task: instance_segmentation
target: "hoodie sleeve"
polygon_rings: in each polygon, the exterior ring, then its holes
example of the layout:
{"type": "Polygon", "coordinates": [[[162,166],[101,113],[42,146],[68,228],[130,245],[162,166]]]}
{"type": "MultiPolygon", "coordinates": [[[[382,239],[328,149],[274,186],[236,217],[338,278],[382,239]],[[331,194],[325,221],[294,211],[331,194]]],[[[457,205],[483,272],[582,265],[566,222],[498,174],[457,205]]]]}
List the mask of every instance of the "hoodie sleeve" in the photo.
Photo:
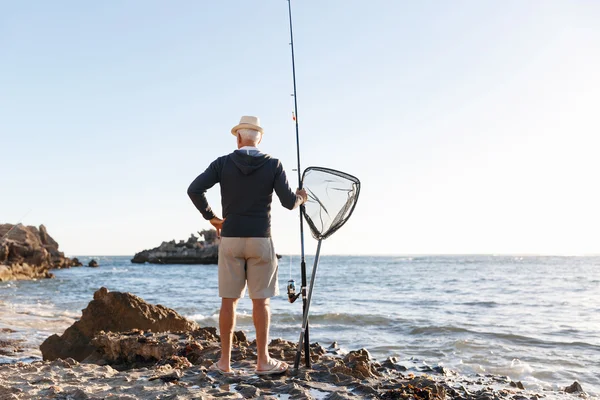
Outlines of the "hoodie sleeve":
{"type": "Polygon", "coordinates": [[[206,191],[220,181],[220,172],[219,163],[220,159],[218,159],[209,165],[209,167],[192,182],[189,187],[187,192],[191,200],[202,215],[204,219],[209,220],[215,217],[215,215],[209,205],[205,195],[206,191]]]}
{"type": "Polygon", "coordinates": [[[295,194],[290,187],[284,170],[281,163],[278,159],[277,162],[276,171],[274,185],[274,189],[282,205],[287,209],[292,210],[299,206],[302,202],[302,197],[295,194]]]}

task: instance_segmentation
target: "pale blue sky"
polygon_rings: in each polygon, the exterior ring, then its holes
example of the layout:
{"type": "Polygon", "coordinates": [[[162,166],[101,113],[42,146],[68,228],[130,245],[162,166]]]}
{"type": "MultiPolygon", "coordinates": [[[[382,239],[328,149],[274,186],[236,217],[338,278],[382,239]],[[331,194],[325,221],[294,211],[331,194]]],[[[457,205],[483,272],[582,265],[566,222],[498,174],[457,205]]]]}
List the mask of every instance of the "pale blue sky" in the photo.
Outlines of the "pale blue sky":
{"type": "MultiPolygon", "coordinates": [[[[318,164],[355,174],[364,183],[355,216],[322,247],[325,254],[444,253],[534,253],[567,254],[598,253],[600,144],[600,1],[398,1],[298,0],[293,2],[301,141],[302,167],[318,164]]],[[[266,129],[261,149],[281,159],[295,187],[295,141],[291,99],[292,85],[286,1],[139,1],[0,1],[0,222],[14,222],[31,209],[23,223],[45,224],[68,254],[130,254],[208,227],[186,196],[187,185],[215,158],[232,150],[236,142],[229,132],[243,114],[259,115],[266,129]]],[[[278,253],[299,253],[297,213],[285,210],[274,202],[274,237],[278,253]]],[[[220,211],[218,188],[208,193],[213,208],[220,211]]],[[[315,244],[307,237],[309,253],[315,244]]]]}

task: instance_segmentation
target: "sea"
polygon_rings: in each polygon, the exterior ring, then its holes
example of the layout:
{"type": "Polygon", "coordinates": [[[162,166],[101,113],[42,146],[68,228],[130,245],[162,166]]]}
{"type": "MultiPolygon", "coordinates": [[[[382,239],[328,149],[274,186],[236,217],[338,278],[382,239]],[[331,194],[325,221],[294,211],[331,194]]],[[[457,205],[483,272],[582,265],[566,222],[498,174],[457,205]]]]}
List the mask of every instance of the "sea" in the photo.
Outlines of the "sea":
{"type": "MultiPolygon", "coordinates": [[[[600,257],[508,256],[322,256],[318,266],[310,311],[310,340],[327,347],[336,341],[343,350],[367,349],[378,362],[394,356],[405,366],[443,366],[464,375],[490,374],[507,376],[533,390],[558,390],[578,381],[591,396],[600,396],[600,257]]],[[[218,326],[217,265],[146,265],[132,264],[129,257],[94,257],[100,264],[99,268],[82,267],[54,271],[54,280],[0,282],[0,334],[25,340],[26,351],[12,356],[0,356],[0,362],[32,361],[42,357],[37,347],[49,335],[62,332],[78,319],[96,290],[103,286],[110,290],[131,292],[151,303],[167,306],[204,326],[218,326]]],[[[272,318],[271,337],[297,341],[300,333],[303,302],[288,303],[286,284],[292,278],[300,288],[299,256],[282,256],[279,267],[280,296],[272,299],[272,318]]],[[[239,302],[237,330],[244,330],[250,339],[254,338],[250,301],[247,297],[239,302]]],[[[308,256],[307,267],[310,281],[313,260],[308,256]]],[[[78,257],[86,265],[91,257],[78,257]]]]}

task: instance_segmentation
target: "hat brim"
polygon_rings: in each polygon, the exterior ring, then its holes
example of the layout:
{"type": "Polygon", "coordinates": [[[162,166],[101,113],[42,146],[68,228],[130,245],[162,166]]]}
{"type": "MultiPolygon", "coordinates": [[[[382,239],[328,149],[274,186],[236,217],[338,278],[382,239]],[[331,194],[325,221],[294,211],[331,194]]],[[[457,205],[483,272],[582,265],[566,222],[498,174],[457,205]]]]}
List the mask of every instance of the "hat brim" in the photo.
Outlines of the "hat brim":
{"type": "Polygon", "coordinates": [[[237,136],[237,130],[242,129],[250,129],[258,131],[262,134],[263,132],[264,134],[263,128],[257,125],[246,123],[240,123],[232,128],[231,131],[232,135],[237,136]]]}

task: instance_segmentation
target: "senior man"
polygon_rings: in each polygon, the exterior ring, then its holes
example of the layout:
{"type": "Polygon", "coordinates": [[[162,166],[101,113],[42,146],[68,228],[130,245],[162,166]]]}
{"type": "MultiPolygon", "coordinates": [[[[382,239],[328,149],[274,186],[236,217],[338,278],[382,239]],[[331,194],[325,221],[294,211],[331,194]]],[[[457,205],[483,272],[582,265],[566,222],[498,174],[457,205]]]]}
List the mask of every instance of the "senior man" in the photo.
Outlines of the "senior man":
{"type": "Polygon", "coordinates": [[[304,190],[291,191],[285,172],[279,160],[261,152],[257,147],[262,140],[263,132],[258,116],[242,116],[239,124],[232,128],[231,133],[236,137],[238,150],[218,158],[189,185],[188,195],[203,217],[213,225],[221,238],[218,259],[218,273],[219,295],[222,299],[219,320],[221,343],[221,358],[210,368],[224,374],[231,374],[231,347],[236,318],[236,307],[239,299],[243,297],[247,286],[253,309],[252,314],[256,331],[257,353],[256,373],[260,375],[281,374],[289,368],[286,363],[269,357],[268,340],[270,324],[270,298],[279,294],[277,261],[271,237],[271,218],[270,214],[273,190],[277,195],[282,205],[291,210],[306,202],[308,196],[304,190]],[[205,192],[217,183],[220,185],[223,219],[218,218],[213,212],[206,199],[205,192]]]}

